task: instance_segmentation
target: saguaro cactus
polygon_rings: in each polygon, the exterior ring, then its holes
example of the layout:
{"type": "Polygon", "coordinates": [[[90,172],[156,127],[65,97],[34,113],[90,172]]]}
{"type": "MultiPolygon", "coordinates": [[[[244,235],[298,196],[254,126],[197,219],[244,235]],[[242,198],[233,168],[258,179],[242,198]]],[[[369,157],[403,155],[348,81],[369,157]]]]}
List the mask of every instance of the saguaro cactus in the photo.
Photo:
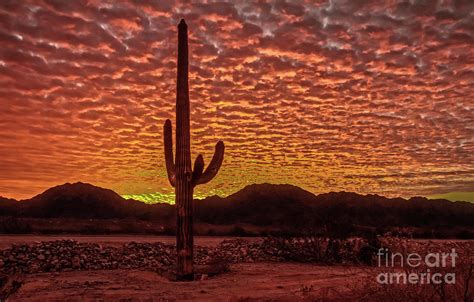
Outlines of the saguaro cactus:
{"type": "Polygon", "coordinates": [[[191,170],[190,137],[190,109],[188,79],[188,59],[187,26],[183,18],[178,25],[178,51],[177,74],[176,117],[176,157],[173,161],[172,130],[171,120],[167,119],[164,125],[164,151],[168,178],[172,186],[175,187],[175,201],[177,212],[177,231],[176,235],[177,247],[177,278],[180,280],[192,280],[194,276],[193,269],[193,209],[192,205],[193,197],[193,190],[196,185],[206,183],[213,179],[217,173],[222,163],[224,154],[224,143],[220,140],[216,145],[214,155],[208,167],[204,171],[204,163],[202,155],[198,155],[195,161],[193,170],[191,170]]]}

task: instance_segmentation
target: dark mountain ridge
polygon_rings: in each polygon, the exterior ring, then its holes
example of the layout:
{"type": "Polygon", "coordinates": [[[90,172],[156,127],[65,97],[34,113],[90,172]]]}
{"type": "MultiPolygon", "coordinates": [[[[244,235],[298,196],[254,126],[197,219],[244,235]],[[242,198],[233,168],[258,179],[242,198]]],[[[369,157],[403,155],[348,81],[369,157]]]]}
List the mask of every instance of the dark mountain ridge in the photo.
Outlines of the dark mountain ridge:
{"type": "MultiPolygon", "coordinates": [[[[388,198],[377,195],[363,195],[346,192],[334,192],[315,195],[298,187],[290,185],[255,184],[247,186],[241,190],[225,198],[214,196],[195,201],[195,221],[204,223],[222,225],[245,223],[258,226],[268,226],[278,228],[298,228],[310,225],[327,225],[342,221],[356,225],[378,227],[391,227],[395,226],[406,227],[474,227],[474,204],[467,202],[453,202],[446,200],[429,200],[423,197],[414,197],[407,200],[402,198],[388,198]]],[[[51,188],[33,198],[21,201],[0,198],[0,216],[44,218],[105,219],[117,219],[128,218],[149,221],[158,221],[174,225],[174,206],[167,204],[147,204],[131,199],[126,200],[112,190],[101,188],[81,182],[72,184],[69,183],[51,188]]]]}
{"type": "Polygon", "coordinates": [[[40,194],[30,199],[19,201],[12,200],[4,201],[0,200],[0,215],[12,215],[22,217],[51,218],[103,219],[122,218],[132,217],[130,218],[145,219],[152,218],[149,214],[161,212],[167,208],[171,210],[172,206],[165,204],[155,204],[151,205],[132,199],[125,199],[110,189],[105,189],[85,183],[79,182],[73,184],[68,183],[51,188],[40,194]],[[4,213],[4,208],[7,208],[4,213]]]}
{"type": "Polygon", "coordinates": [[[225,198],[211,197],[198,201],[196,209],[199,219],[206,222],[230,223],[243,222],[261,225],[291,225],[297,227],[306,225],[310,223],[330,224],[334,222],[343,220],[353,224],[371,226],[418,226],[422,227],[449,226],[474,226],[474,204],[462,201],[452,202],[444,199],[432,200],[422,197],[413,197],[409,199],[397,198],[388,198],[377,195],[364,195],[348,192],[334,192],[315,195],[298,187],[287,185],[258,184],[248,186],[240,191],[225,198]]]}

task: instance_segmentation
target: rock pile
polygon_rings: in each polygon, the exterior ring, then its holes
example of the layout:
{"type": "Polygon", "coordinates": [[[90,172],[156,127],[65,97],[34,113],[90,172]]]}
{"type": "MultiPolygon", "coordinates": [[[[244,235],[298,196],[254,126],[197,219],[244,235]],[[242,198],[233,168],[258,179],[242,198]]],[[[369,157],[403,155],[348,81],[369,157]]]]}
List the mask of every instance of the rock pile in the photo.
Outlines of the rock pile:
{"type": "Polygon", "coordinates": [[[172,255],[174,251],[173,247],[158,243],[149,244],[127,243],[120,248],[105,246],[105,247],[95,243],[81,243],[71,240],[58,240],[29,245],[24,244],[18,245],[13,245],[11,248],[0,251],[0,270],[7,273],[18,272],[29,273],[80,270],[114,269],[121,268],[144,268],[155,271],[163,270],[172,265],[174,257],[172,255]]]}
{"type": "MultiPolygon", "coordinates": [[[[95,243],[82,243],[72,240],[59,240],[29,244],[13,245],[10,249],[0,250],[0,272],[7,273],[19,272],[24,273],[53,272],[79,270],[126,269],[141,269],[161,272],[173,270],[176,257],[175,246],[161,243],[142,243],[130,242],[119,247],[105,246],[95,243]]],[[[195,247],[195,264],[204,265],[218,261],[230,263],[266,261],[291,261],[318,262],[325,261],[321,257],[329,258],[328,249],[324,253],[315,247],[314,241],[310,244],[298,241],[278,240],[266,239],[260,242],[252,242],[240,239],[223,240],[217,247],[195,247]]],[[[343,253],[339,253],[345,258],[343,253]]]]}
{"type": "Polygon", "coordinates": [[[261,243],[251,242],[241,239],[234,239],[230,240],[224,240],[215,248],[208,248],[198,247],[195,260],[199,264],[205,264],[215,259],[221,259],[231,263],[252,262],[269,260],[269,258],[262,249],[261,243]]]}
{"type": "MultiPolygon", "coordinates": [[[[56,241],[41,242],[34,244],[25,244],[13,245],[10,249],[0,250],[0,272],[8,273],[19,272],[25,273],[52,272],[79,270],[124,269],[144,269],[154,271],[167,271],[173,268],[176,256],[175,246],[158,243],[141,243],[131,242],[119,247],[105,246],[95,243],[82,243],[72,240],[60,240],[56,241]]],[[[236,239],[238,240],[224,240],[218,247],[195,247],[195,264],[207,264],[218,258],[231,263],[260,261],[269,259],[260,248],[260,244],[236,239]]]]}

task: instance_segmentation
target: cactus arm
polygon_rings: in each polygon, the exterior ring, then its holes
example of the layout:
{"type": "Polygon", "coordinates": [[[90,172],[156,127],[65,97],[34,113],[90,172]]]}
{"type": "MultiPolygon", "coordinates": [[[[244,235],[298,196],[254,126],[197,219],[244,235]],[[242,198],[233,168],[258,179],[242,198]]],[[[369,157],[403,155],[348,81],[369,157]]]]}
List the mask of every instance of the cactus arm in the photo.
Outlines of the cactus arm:
{"type": "Polygon", "coordinates": [[[204,167],[204,163],[202,155],[198,155],[198,156],[195,161],[192,176],[192,180],[193,185],[196,185],[203,172],[204,167]]]}
{"type": "Polygon", "coordinates": [[[216,145],[215,150],[215,152],[211,161],[209,165],[201,176],[197,181],[196,184],[204,184],[212,180],[216,175],[223,161],[224,155],[224,151],[225,147],[223,142],[219,141],[216,145]]]}
{"type": "Polygon", "coordinates": [[[167,173],[170,184],[174,187],[175,187],[176,179],[176,171],[174,162],[173,157],[173,152],[172,131],[172,127],[171,122],[168,118],[164,125],[164,148],[165,158],[167,173]]]}

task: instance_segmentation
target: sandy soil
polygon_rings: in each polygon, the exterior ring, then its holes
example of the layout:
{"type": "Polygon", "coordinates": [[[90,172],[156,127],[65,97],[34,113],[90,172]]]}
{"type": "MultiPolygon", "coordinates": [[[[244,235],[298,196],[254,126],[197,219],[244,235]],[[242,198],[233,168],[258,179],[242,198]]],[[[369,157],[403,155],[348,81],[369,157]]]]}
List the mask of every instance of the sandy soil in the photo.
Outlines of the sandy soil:
{"type": "MultiPolygon", "coordinates": [[[[19,244],[23,243],[30,244],[42,241],[50,241],[67,239],[71,239],[80,242],[87,242],[98,243],[107,246],[120,246],[131,241],[138,242],[145,242],[149,243],[160,242],[167,244],[174,244],[177,238],[173,236],[155,236],[133,235],[106,236],[108,235],[101,236],[79,235],[0,235],[0,249],[4,249],[8,248],[13,244],[19,244]]],[[[212,247],[216,246],[225,239],[236,239],[240,237],[197,236],[196,236],[195,235],[194,240],[195,245],[212,247]]],[[[254,237],[245,237],[244,239],[248,241],[258,241],[262,238],[254,237]]]]}
{"type": "Polygon", "coordinates": [[[253,263],[251,264],[236,264],[232,266],[232,272],[201,281],[187,282],[173,282],[164,277],[152,272],[131,270],[89,271],[54,273],[41,273],[20,277],[23,283],[18,292],[11,296],[9,301],[64,301],[67,297],[67,301],[180,301],[187,300],[202,301],[303,301],[310,297],[329,298],[339,301],[343,301],[355,279],[362,276],[363,272],[355,268],[339,266],[327,267],[304,264],[282,263],[253,263]]]}

